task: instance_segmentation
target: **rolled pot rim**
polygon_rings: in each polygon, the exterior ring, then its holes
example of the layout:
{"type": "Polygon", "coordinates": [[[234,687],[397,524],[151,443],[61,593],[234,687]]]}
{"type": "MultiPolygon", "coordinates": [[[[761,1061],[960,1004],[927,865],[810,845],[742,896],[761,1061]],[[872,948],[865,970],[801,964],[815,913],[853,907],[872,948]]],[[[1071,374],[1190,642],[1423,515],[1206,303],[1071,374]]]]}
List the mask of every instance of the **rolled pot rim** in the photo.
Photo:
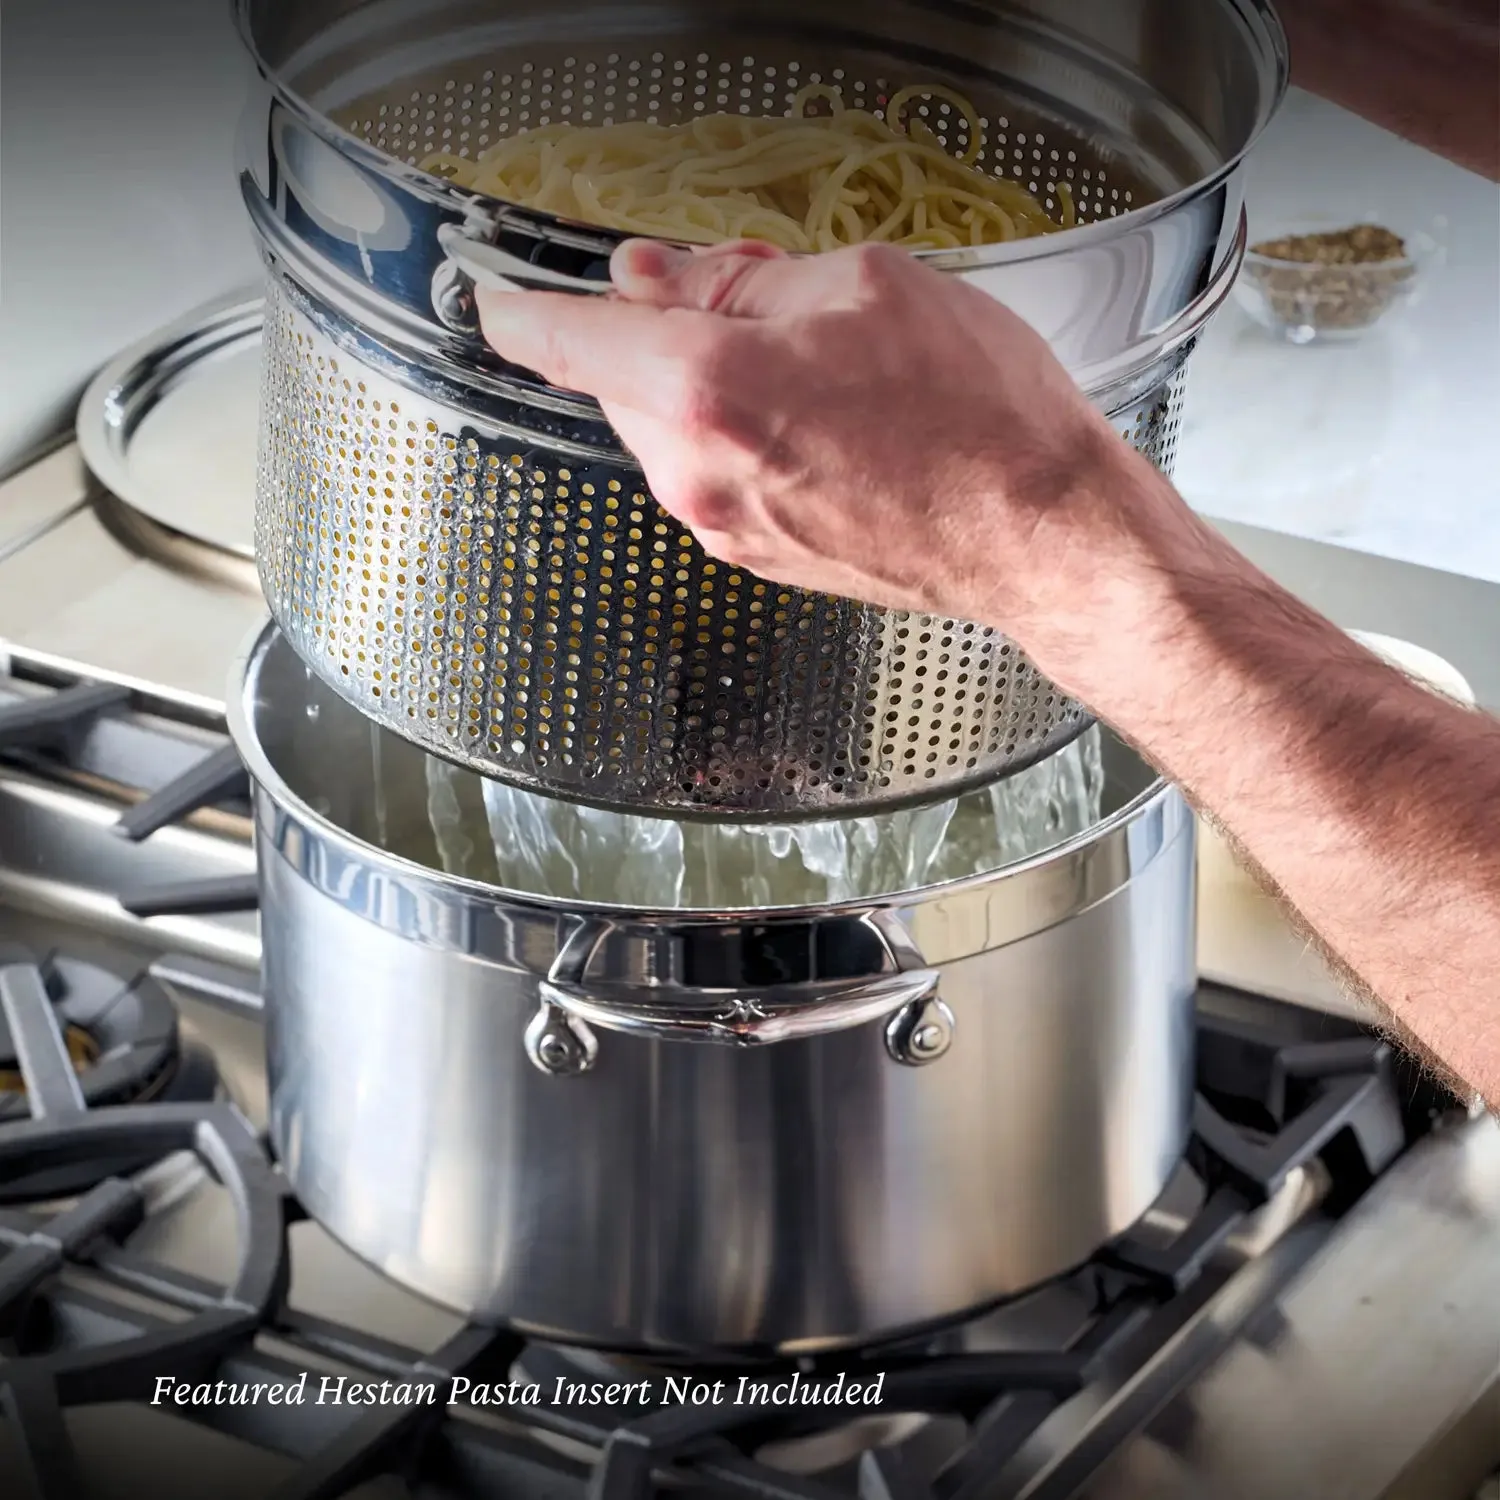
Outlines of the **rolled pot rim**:
{"type": "MultiPolygon", "coordinates": [[[[362,840],[311,807],[275,770],[255,731],[250,702],[259,678],[259,663],[279,640],[296,654],[269,613],[237,651],[226,696],[226,723],[251,779],[281,811],[361,863],[380,866],[449,895],[460,894],[490,907],[506,906],[564,915],[610,917],[643,924],[773,923],[850,918],[944,900],[984,886],[1055,867],[1124,834],[1154,807],[1181,795],[1175,785],[1143,761],[1155,779],[1116,810],[1084,831],[1034,855],[967,876],[892,892],[814,904],[752,907],[657,907],[544,895],[449,874],[362,840]]],[[[359,715],[359,709],[340,700],[349,713],[359,715]]],[[[1163,839],[1163,849],[1175,840],[1176,832],[1163,839]]],[[[371,720],[382,733],[395,733],[371,720]]]]}
{"type": "MultiPolygon", "coordinates": [[[[912,251],[916,259],[940,269],[970,271],[1046,260],[1112,239],[1171,215],[1185,204],[1212,193],[1240,169],[1282,107],[1290,85],[1289,45],[1273,0],[1221,0],[1251,33],[1261,30],[1258,40],[1273,71],[1256,123],[1242,143],[1214,171],[1183,188],[1123,213],[1035,238],[987,246],[912,251]]],[[[233,0],[233,19],[241,44],[281,104],[332,148],[435,205],[464,213],[522,215],[542,227],[593,237],[613,245],[640,237],[529,208],[514,201],[464,188],[404,162],[339,125],[292,88],[261,52],[250,14],[255,0],[233,0]]],[[[665,236],[649,236],[665,243],[678,243],[665,236]]]]}

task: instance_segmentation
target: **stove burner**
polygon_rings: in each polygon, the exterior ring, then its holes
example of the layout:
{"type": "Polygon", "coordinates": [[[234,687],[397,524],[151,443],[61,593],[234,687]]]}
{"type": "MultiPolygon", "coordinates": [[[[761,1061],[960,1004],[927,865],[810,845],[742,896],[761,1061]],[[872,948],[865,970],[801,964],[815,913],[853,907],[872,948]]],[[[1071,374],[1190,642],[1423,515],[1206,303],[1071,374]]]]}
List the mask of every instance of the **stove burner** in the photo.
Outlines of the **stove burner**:
{"type": "MultiPolygon", "coordinates": [[[[65,1433],[62,1410],[65,1405],[149,1399],[152,1382],[161,1371],[190,1378],[253,1333],[285,1295],[287,1279],[282,1186],[242,1117],[229,1105],[158,1104],[148,1108],[123,1105],[92,1111],[65,1109],[55,1123],[45,1114],[0,1130],[0,1182],[13,1189],[18,1178],[55,1178],[80,1169],[98,1179],[102,1162],[121,1156],[155,1162],[177,1152],[193,1152],[231,1194],[246,1234],[236,1278],[221,1294],[200,1287],[177,1321],[141,1318],[133,1329],[115,1320],[110,1342],[78,1347],[68,1337],[55,1344],[49,1336],[57,1327],[39,1294],[47,1280],[68,1263],[114,1264],[119,1284],[131,1285],[131,1265],[118,1249],[144,1218],[145,1198],[139,1186],[114,1175],[99,1181],[75,1203],[38,1221],[0,1211],[0,1242],[10,1250],[0,1264],[0,1328],[13,1340],[17,1355],[0,1365],[0,1378],[39,1500],[63,1500],[87,1493],[65,1433]]],[[[47,1099],[25,1057],[32,1096],[47,1099]]]]}
{"type": "MultiPolygon", "coordinates": [[[[176,1008],[164,987],[144,971],[127,980],[103,968],[58,953],[35,960],[23,950],[0,948],[0,1126],[35,1115],[49,1119],[91,1109],[159,1101],[167,1102],[206,1101],[214,1097],[219,1080],[211,1059],[202,1049],[181,1047],[176,1008]]],[[[68,1196],[88,1189],[106,1176],[139,1170],[151,1160],[134,1154],[0,1177],[0,1203],[68,1196]]]]}
{"type": "MultiPolygon", "coordinates": [[[[324,1322],[290,1306],[288,1228],[301,1214],[242,1117],[228,1105],[139,1104],[87,1109],[55,1003],[39,1003],[37,969],[11,966],[0,977],[33,1118],[0,1126],[0,1189],[65,1169],[88,1170],[98,1184],[63,1211],[0,1209],[0,1329],[12,1356],[0,1361],[0,1404],[22,1436],[22,1487],[44,1500],[67,1500],[84,1491],[63,1413],[68,1406],[150,1399],[155,1379],[285,1383],[304,1372],[442,1393],[372,1407],[185,1405],[171,1415],[293,1459],[296,1473],[274,1492],[278,1500],[328,1500],[389,1474],[422,1495],[547,1495],[553,1500],[649,1500],[669,1493],[776,1500],[975,1500],[1016,1492],[1007,1474],[1099,1414],[1098,1396],[1165,1348],[1195,1314],[1206,1311],[1221,1337],[1216,1296],[1233,1274],[1217,1257],[1257,1210],[1317,1161],[1340,1186],[1320,1209],[1355,1199],[1408,1142],[1389,1049],[1352,1027],[1334,1031],[1267,1003],[1208,989],[1200,998],[1200,1093],[1192,1160],[1202,1188],[1201,1206],[1168,1232],[1143,1227],[1046,1292],[1075,1306],[1076,1318],[996,1347],[992,1331],[1016,1306],[896,1345],[781,1364],[688,1367],[548,1346],[511,1331],[468,1328],[431,1356],[324,1322]],[[142,1186],[98,1171],[103,1157],[153,1158],[191,1149],[235,1198],[241,1230],[239,1271],[225,1290],[131,1254],[130,1235],[145,1213],[142,1186]],[[883,1384],[878,1411],[744,1396],[738,1383],[827,1382],[839,1377],[883,1384]],[[612,1408],[557,1400],[558,1380],[651,1380],[650,1397],[612,1408]],[[500,1409],[450,1397],[454,1378],[515,1391],[500,1409]],[[723,1396],[671,1398],[668,1377],[698,1392],[723,1380],[723,1396]]],[[[1122,1438],[1150,1419],[1158,1394],[1149,1388],[1110,1409],[1122,1438]]],[[[1065,1442],[1043,1492],[1071,1495],[1081,1460],[1065,1442]]],[[[1321,1231],[1299,1236],[1281,1261],[1289,1274],[1322,1243],[1321,1231]]]]}

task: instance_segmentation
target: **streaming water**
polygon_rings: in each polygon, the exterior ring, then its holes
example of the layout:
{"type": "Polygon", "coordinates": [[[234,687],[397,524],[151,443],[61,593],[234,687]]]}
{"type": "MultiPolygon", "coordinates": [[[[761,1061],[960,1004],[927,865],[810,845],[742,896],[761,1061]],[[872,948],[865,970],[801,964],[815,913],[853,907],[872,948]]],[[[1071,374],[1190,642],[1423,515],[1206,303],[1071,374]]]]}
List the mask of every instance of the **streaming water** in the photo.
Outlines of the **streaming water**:
{"type": "Polygon", "coordinates": [[[1031,768],[957,800],[873,817],[832,819],[793,825],[737,825],[677,821],[600,811],[514,789],[428,757],[426,763],[428,819],[443,867],[449,874],[558,899],[661,908],[747,908],[817,904],[878,896],[983,872],[1044,852],[1093,825],[1101,817],[1104,777],[1099,730],[1093,727],[1072,744],[1031,768]]]}
{"type": "Polygon", "coordinates": [[[379,841],[382,847],[389,847],[391,842],[389,805],[390,801],[382,747],[385,740],[385,734],[378,726],[371,724],[372,773],[374,810],[379,841]]]}
{"type": "MultiPolygon", "coordinates": [[[[444,869],[449,874],[464,877],[470,876],[475,846],[466,831],[466,819],[459,800],[458,787],[460,772],[444,763],[429,757],[426,764],[428,797],[427,815],[444,869]]],[[[387,840],[385,847],[392,847],[387,840]]]]}

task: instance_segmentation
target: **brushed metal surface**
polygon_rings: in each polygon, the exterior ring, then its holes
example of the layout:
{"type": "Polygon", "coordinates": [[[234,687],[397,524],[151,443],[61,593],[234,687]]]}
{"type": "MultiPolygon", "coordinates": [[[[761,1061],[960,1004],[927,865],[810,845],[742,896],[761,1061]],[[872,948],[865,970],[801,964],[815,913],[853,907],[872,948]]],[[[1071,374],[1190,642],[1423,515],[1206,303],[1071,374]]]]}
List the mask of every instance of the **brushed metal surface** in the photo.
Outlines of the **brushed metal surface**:
{"type": "MultiPolygon", "coordinates": [[[[1179,794],[1116,746],[1112,812],[1095,830],[1043,857],[961,882],[845,907],[729,913],[614,911],[580,981],[602,996],[623,982],[671,1007],[677,985],[755,994],[761,985],[874,977],[893,968],[865,920],[879,909],[906,929],[954,1018],[952,1046],[927,1067],[895,1062],[880,1018],[821,1035],[745,1048],[600,1031],[593,1069],[577,1077],[548,1076],[530,1061],[524,1039],[576,911],[448,877],[388,854],[344,830],[369,818],[370,791],[345,747],[370,727],[309,674],[281,637],[261,636],[229,722],[255,779],[272,1133],[289,1180],[317,1221],[376,1268],[444,1305],[567,1340],[624,1348],[757,1350],[841,1346],[941,1320],[1031,1286],[1079,1262],[1146,1211],[1181,1160],[1193,1090],[1194,824],[1179,794]]],[[[381,783],[391,824],[426,805],[420,753],[396,740],[381,783]]]]}
{"type": "Polygon", "coordinates": [[[1098,1427],[1086,1448],[1050,1474],[1042,1463],[1007,1491],[1019,1500],[1276,1500],[1305,1496],[1336,1500],[1468,1500],[1500,1461],[1500,1126],[1486,1116],[1451,1127],[1420,1143],[1391,1169],[1273,1296],[1255,1297],[1253,1283],[1270,1281],[1276,1252],[1250,1267],[1205,1314],[1201,1329],[1216,1345],[1200,1376],[1166,1398],[1170,1358],[1098,1427]]]}
{"type": "Polygon", "coordinates": [[[13,769],[0,771],[0,906],[39,918],[70,921],[128,943],[159,944],[174,951],[198,954],[253,973],[260,965],[259,920],[254,912],[207,918],[188,916],[140,919],[123,910],[117,895],[124,890],[251,873],[255,859],[249,838],[217,835],[191,823],[165,829],[140,844],[117,836],[113,825],[126,806],[13,769]]]}
{"type": "MultiPolygon", "coordinates": [[[[209,549],[179,542],[175,551],[165,533],[142,519],[133,535],[123,505],[102,496],[89,500],[76,446],[47,462],[59,464],[46,489],[77,496],[57,520],[10,557],[0,557],[0,640],[30,659],[88,679],[119,681],[159,693],[201,711],[223,710],[226,674],[245,633],[267,614],[252,564],[225,555],[222,568],[207,565],[209,549]]],[[[11,492],[0,489],[0,503],[11,492]]]]}
{"type": "Polygon", "coordinates": [[[60,448],[54,447],[25,468],[6,478],[0,490],[0,562],[31,545],[86,503],[86,476],[75,448],[68,443],[60,448]]]}

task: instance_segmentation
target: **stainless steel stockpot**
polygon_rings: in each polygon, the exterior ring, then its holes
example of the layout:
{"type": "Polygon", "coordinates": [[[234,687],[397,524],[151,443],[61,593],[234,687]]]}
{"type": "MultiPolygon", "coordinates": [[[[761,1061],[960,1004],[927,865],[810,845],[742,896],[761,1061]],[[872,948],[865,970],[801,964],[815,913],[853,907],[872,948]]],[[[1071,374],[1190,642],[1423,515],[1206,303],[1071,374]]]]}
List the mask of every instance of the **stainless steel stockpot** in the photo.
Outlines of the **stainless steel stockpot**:
{"type": "Polygon", "coordinates": [[[860,1343],[947,1319],[1032,1286],[1082,1261],[1148,1209],[1182,1157],[1191,1119],[1194,962],[1194,825],[1182,798],[1118,742],[1106,741],[1106,814],[1088,833],[1041,857],[966,880],[843,907],[702,912],[571,907],[443,875],[426,821],[425,755],[358,716],[268,627],[247,651],[231,699],[231,728],[255,783],[273,1140],[292,1185],[314,1218],[383,1273],[464,1314],[562,1340],[622,1349],[793,1351],[860,1343]],[[371,735],[378,736],[382,796],[372,795],[371,735]]]}

